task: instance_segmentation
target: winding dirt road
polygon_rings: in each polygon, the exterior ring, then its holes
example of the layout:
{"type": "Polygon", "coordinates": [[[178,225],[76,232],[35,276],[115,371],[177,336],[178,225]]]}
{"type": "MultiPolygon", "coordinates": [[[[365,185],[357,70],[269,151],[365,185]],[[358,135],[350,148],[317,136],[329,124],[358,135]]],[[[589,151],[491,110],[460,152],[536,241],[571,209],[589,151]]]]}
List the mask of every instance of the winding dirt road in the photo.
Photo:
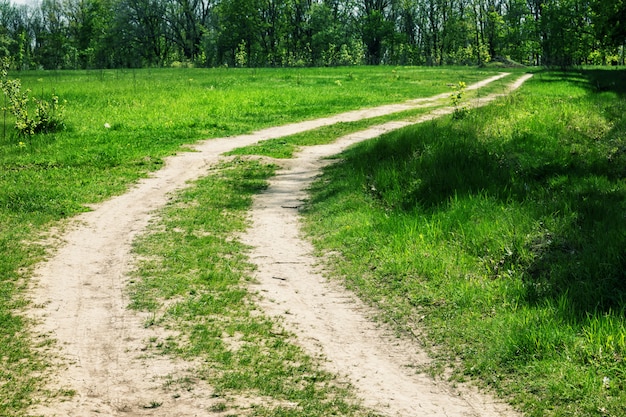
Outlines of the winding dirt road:
{"type": "MultiPolygon", "coordinates": [[[[163,356],[150,356],[145,348],[146,340],[157,335],[158,330],[142,326],[147,317],[129,310],[125,289],[132,264],[131,245],[135,237],[144,231],[155,211],[166,204],[171,193],[184,187],[191,181],[207,174],[209,167],[218,162],[221,154],[235,148],[336,123],[359,120],[428,105],[449,95],[444,94],[426,99],[350,112],[331,117],[263,130],[253,134],[205,141],[193,147],[196,152],[186,152],[168,159],[163,169],[132,187],[126,194],[114,198],[77,217],[62,238],[63,242],[51,258],[37,267],[31,290],[32,308],[27,314],[36,320],[35,334],[48,335],[58,343],[52,348],[63,364],[49,388],[73,390],[76,394],[63,401],[49,400],[33,409],[32,415],[55,416],[211,416],[211,389],[196,381],[194,390],[182,390],[163,396],[165,381],[193,376],[192,364],[163,356]]],[[[329,369],[350,379],[366,405],[382,414],[393,416],[515,416],[510,409],[477,392],[453,390],[424,376],[408,372],[407,363],[425,363],[429,360],[414,347],[392,336],[369,320],[367,310],[346,290],[327,283],[315,270],[310,247],[299,235],[297,211],[292,208],[300,205],[305,189],[323,166],[322,158],[338,153],[349,145],[407,125],[409,122],[393,122],[345,137],[330,145],[306,148],[278,174],[267,191],[258,196],[251,214],[254,224],[243,239],[254,246],[252,260],[258,264],[259,289],[275,302],[260,302],[269,314],[283,316],[286,309],[292,313],[284,321],[299,337],[300,343],[313,355],[324,354],[329,369]],[[288,277],[277,281],[275,276],[288,277]]],[[[468,87],[474,90],[507,74],[502,74],[468,87]]],[[[420,122],[453,110],[442,109],[425,116],[420,122]]],[[[523,76],[510,88],[517,88],[529,77],[523,76]]],[[[483,105],[496,97],[483,97],[477,105],[483,105]]]]}

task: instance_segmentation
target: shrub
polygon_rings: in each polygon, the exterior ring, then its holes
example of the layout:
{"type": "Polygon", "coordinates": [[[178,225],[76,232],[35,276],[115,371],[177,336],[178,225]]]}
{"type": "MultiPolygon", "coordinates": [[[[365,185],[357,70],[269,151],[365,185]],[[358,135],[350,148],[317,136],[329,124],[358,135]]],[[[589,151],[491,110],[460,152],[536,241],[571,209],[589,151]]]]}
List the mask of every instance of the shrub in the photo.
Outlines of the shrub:
{"type": "Polygon", "coordinates": [[[15,118],[15,127],[18,133],[21,138],[28,137],[40,133],[50,133],[62,130],[65,126],[63,120],[64,106],[59,104],[59,96],[53,95],[49,101],[32,97],[29,89],[22,91],[21,82],[19,79],[8,79],[9,60],[5,58],[0,61],[0,88],[9,102],[5,101],[6,105],[1,109],[5,112],[9,111],[15,118]]]}

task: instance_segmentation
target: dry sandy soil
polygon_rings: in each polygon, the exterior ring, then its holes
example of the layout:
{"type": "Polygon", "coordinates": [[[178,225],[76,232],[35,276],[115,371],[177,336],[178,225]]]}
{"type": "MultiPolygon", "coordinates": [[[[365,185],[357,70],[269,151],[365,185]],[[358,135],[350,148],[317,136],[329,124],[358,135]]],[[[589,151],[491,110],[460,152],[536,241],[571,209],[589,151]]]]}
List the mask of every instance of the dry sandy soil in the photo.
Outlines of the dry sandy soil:
{"type": "MultiPolygon", "coordinates": [[[[164,336],[153,328],[144,328],[145,316],[129,310],[125,290],[133,263],[131,245],[135,237],[144,231],[155,211],[166,204],[172,193],[207,173],[224,152],[262,140],[284,136],[327,125],[383,115],[430,104],[444,95],[345,113],[332,117],[267,129],[253,134],[205,141],[193,147],[196,152],[186,152],[167,160],[163,169],[132,187],[126,194],[114,198],[77,217],[60,238],[61,244],[51,257],[36,268],[31,291],[32,307],[27,314],[35,319],[34,334],[55,339],[54,349],[62,365],[49,384],[50,390],[67,389],[76,393],[64,400],[48,399],[31,410],[32,415],[55,416],[214,416],[211,388],[193,379],[193,364],[164,356],[152,356],[146,348],[147,339],[164,336]],[[194,389],[166,382],[185,378],[192,383],[194,389]]],[[[323,158],[337,153],[349,145],[407,125],[409,122],[393,122],[344,137],[332,144],[307,148],[285,164],[284,168],[272,181],[269,189],[257,197],[251,214],[253,225],[242,239],[253,246],[252,259],[258,266],[256,287],[264,296],[260,303],[268,314],[281,317],[284,324],[298,335],[299,343],[313,356],[323,355],[328,369],[348,379],[355,387],[364,404],[381,414],[392,416],[516,416],[513,411],[485,394],[466,388],[456,389],[411,371],[410,366],[428,363],[428,358],[410,341],[401,340],[371,320],[368,309],[344,289],[326,281],[316,269],[310,246],[299,234],[297,209],[305,197],[304,191],[325,163],[323,158]]],[[[434,112],[413,123],[427,120],[452,111],[445,109],[434,112]]],[[[467,87],[473,90],[504,75],[467,87]]],[[[528,77],[521,77],[511,88],[518,88],[528,77]]],[[[477,105],[483,105],[496,97],[483,97],[477,105]]]]}

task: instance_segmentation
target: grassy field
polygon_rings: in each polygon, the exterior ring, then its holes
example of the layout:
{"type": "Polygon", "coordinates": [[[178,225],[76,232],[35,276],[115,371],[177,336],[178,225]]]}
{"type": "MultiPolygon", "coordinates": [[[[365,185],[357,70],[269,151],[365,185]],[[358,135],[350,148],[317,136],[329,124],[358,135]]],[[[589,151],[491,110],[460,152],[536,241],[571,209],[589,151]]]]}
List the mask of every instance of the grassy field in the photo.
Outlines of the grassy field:
{"type": "Polygon", "coordinates": [[[381,316],[429,345],[440,366],[458,362],[454,378],[475,378],[509,398],[529,416],[626,416],[626,72],[622,70],[587,70],[564,73],[540,72],[520,91],[492,105],[472,111],[459,120],[449,117],[399,131],[356,147],[342,154],[340,162],[328,168],[315,187],[307,212],[307,227],[321,253],[332,253],[333,271],[367,300],[381,308],[381,316]]]}
{"type": "MultiPolygon", "coordinates": [[[[564,73],[540,72],[515,94],[490,106],[405,129],[346,151],[317,184],[306,213],[308,229],[321,253],[340,254],[328,259],[337,275],[366,300],[381,307],[381,317],[421,340],[437,360],[430,371],[436,374],[449,363],[457,363],[453,378],[477,380],[503,394],[529,416],[626,416],[626,320],[625,316],[626,264],[626,74],[624,70],[587,70],[564,73]]],[[[44,248],[33,243],[50,227],[95,203],[123,191],[130,183],[161,166],[163,157],[200,138],[229,135],[360,107],[450,91],[447,84],[484,78],[490,74],[464,69],[344,68],[283,70],[168,70],[25,73],[20,78],[36,92],[56,92],[67,104],[67,131],[35,138],[21,147],[8,129],[0,145],[0,415],[20,416],[41,387],[40,375],[49,364],[32,353],[33,343],[19,312],[31,266],[44,256],[44,248]]],[[[288,416],[363,415],[350,390],[324,371],[292,343],[291,336],[259,314],[245,289],[248,270],[243,247],[230,237],[245,227],[244,216],[252,194],[264,188],[274,166],[237,159],[183,192],[163,212],[163,220],[136,243],[136,252],[147,260],[138,267],[132,289],[134,308],[159,312],[148,325],[170,326],[185,332],[185,343],[156,340],[153,347],[166,353],[199,358],[207,365],[200,372],[224,402],[219,411],[232,412],[229,394],[266,398],[266,403],[246,412],[256,415],[288,416]],[[163,311],[171,299],[184,300],[163,311]]],[[[387,118],[333,126],[237,151],[288,158],[297,146],[327,142],[387,118]]],[[[412,118],[425,110],[415,110],[395,117],[412,118]]]]}
{"type": "Polygon", "coordinates": [[[205,69],[51,72],[27,72],[16,74],[35,96],[45,98],[54,93],[66,101],[66,130],[53,134],[35,136],[29,139],[15,137],[10,116],[3,115],[0,142],[0,344],[0,416],[20,416],[38,393],[46,360],[34,354],[26,324],[17,312],[24,307],[24,293],[33,264],[45,257],[45,247],[36,243],[47,230],[61,221],[87,209],[86,204],[98,202],[122,192],[134,181],[161,167],[163,158],[181,150],[182,145],[206,138],[232,135],[284,123],[334,114],[346,110],[426,96],[449,91],[449,85],[463,80],[468,84],[493,74],[490,70],[374,67],[361,68],[243,70],[205,69]]]}

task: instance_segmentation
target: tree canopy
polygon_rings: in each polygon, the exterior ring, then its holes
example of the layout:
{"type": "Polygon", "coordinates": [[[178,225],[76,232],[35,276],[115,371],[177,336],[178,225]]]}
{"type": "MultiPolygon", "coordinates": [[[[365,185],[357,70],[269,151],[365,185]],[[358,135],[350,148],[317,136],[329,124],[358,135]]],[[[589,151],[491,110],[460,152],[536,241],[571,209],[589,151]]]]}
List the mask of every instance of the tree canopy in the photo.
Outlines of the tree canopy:
{"type": "Polygon", "coordinates": [[[623,64],[626,41],[626,0],[34,0],[24,5],[13,4],[8,0],[0,0],[0,56],[11,56],[15,69],[100,68],[176,65],[219,66],[322,66],[364,64],[434,65],[459,64],[479,64],[498,59],[533,65],[566,66],[585,64],[623,64]]]}

